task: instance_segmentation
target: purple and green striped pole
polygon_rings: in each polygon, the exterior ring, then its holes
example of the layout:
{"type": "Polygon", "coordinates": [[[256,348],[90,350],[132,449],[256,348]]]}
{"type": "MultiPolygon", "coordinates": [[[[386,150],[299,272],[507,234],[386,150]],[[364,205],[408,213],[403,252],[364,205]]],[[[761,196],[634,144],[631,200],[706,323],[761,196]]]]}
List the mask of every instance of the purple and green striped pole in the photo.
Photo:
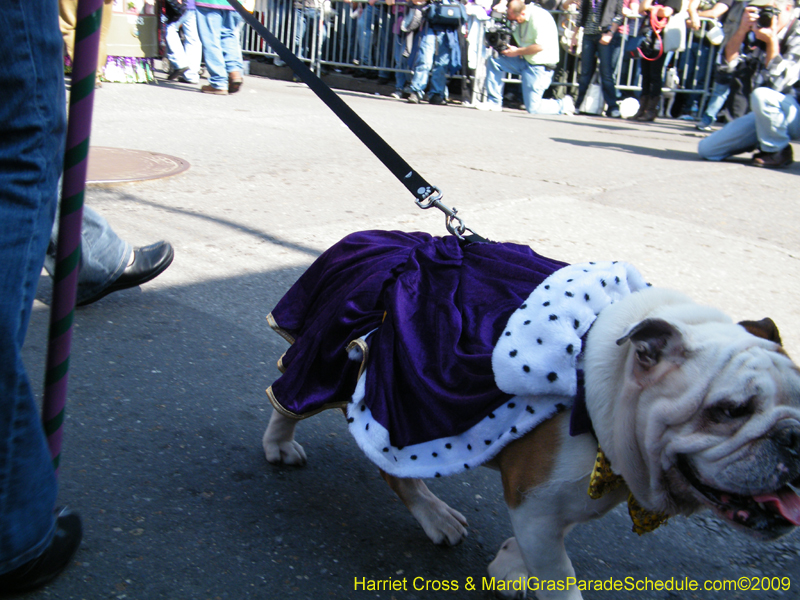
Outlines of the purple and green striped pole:
{"type": "Polygon", "coordinates": [[[42,417],[54,468],[58,474],[62,444],[70,352],[80,256],[81,227],[96,74],[103,4],[103,0],[79,0],[78,4],[66,145],[65,152],[56,264],[51,305],[49,337],[42,417]]]}

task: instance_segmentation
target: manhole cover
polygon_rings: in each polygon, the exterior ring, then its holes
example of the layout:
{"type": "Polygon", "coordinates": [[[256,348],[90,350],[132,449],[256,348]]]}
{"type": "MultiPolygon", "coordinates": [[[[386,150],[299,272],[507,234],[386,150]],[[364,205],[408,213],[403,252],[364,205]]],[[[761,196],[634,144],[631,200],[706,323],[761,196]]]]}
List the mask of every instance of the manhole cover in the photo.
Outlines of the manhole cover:
{"type": "Polygon", "coordinates": [[[186,161],[177,157],[146,151],[92,146],[89,150],[87,178],[87,184],[107,184],[151,180],[175,175],[188,169],[191,165],[186,161]]]}

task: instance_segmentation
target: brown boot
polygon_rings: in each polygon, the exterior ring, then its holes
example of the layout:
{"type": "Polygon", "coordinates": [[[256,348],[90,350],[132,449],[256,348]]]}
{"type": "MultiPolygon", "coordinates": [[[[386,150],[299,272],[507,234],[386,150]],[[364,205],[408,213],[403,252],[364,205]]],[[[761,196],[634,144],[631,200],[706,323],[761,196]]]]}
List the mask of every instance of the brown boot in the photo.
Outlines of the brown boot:
{"type": "Polygon", "coordinates": [[[228,95],[228,90],[224,88],[216,88],[209,84],[210,85],[205,85],[201,87],[201,92],[210,94],[221,95],[228,95]]]}
{"type": "Polygon", "coordinates": [[[642,116],[638,117],[636,120],[640,122],[651,122],[655,120],[658,114],[659,105],[661,96],[649,97],[649,102],[642,116]]]}
{"type": "Polygon", "coordinates": [[[233,71],[228,74],[229,83],[228,87],[228,91],[230,94],[237,93],[241,87],[243,83],[243,76],[241,71],[233,71]]]}
{"type": "Polygon", "coordinates": [[[639,107],[637,112],[632,116],[627,119],[629,120],[638,120],[642,116],[643,116],[649,104],[650,100],[650,96],[641,96],[639,100],[639,107]]]}

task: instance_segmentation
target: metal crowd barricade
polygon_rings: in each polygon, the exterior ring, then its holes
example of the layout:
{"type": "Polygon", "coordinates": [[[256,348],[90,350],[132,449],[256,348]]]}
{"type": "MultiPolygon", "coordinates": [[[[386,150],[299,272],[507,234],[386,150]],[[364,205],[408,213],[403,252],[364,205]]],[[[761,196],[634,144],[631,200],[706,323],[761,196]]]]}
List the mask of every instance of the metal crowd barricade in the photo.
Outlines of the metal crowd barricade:
{"type": "MultiPolygon", "coordinates": [[[[388,6],[381,0],[372,5],[364,0],[354,0],[350,2],[323,0],[257,0],[253,14],[283,43],[318,74],[325,68],[338,70],[353,69],[371,76],[393,77],[394,72],[401,71],[411,74],[409,69],[397,68],[395,60],[396,45],[393,30],[397,16],[393,6],[388,6]]],[[[246,25],[243,42],[244,53],[261,55],[277,59],[277,55],[246,25]]]]}
{"type": "MultiPolygon", "coordinates": [[[[698,101],[691,104],[697,108],[697,114],[702,113],[713,85],[713,76],[721,46],[711,44],[707,37],[708,31],[716,25],[716,20],[703,18],[700,21],[700,29],[694,31],[687,26],[686,49],[681,52],[669,52],[665,61],[662,76],[665,86],[661,91],[690,96],[699,96],[698,101]],[[672,69],[674,69],[675,78],[669,76],[672,69]],[[674,82],[678,87],[671,87],[674,82]]],[[[638,62],[643,59],[634,59],[624,55],[627,38],[636,36],[641,25],[641,18],[633,19],[626,18],[624,22],[627,32],[622,38],[620,57],[615,70],[616,89],[623,92],[637,92],[641,90],[638,62]]]]}
{"type": "MultiPolygon", "coordinates": [[[[375,78],[380,77],[393,80],[397,71],[412,75],[412,66],[405,64],[398,55],[405,48],[394,33],[397,19],[402,18],[395,7],[406,5],[403,1],[390,6],[379,0],[373,6],[364,0],[342,1],[336,0],[256,0],[254,14],[270,31],[318,74],[327,69],[375,78]]],[[[713,27],[714,20],[702,19],[700,29],[695,32],[687,27],[687,45],[683,52],[670,54],[665,62],[664,81],[672,83],[675,78],[667,76],[672,68],[677,76],[677,87],[665,87],[664,91],[700,97],[693,105],[701,112],[708,98],[719,47],[711,45],[706,36],[707,31],[713,27]]],[[[468,97],[461,97],[463,101],[475,102],[484,99],[485,61],[492,52],[482,44],[485,21],[469,18],[467,38],[463,40],[462,73],[451,76],[472,82],[472,94],[468,97]],[[466,42],[479,39],[477,49],[466,42]]],[[[641,90],[638,60],[625,56],[624,48],[627,38],[636,35],[641,19],[625,19],[627,33],[623,37],[619,60],[615,70],[616,88],[622,94],[633,94],[641,90]]],[[[559,87],[566,87],[568,92],[577,92],[581,58],[568,52],[562,36],[561,59],[552,86],[556,93],[559,87]]],[[[243,49],[245,53],[271,57],[280,65],[278,57],[255,32],[246,25],[243,37],[243,49]]],[[[563,35],[563,21],[573,15],[560,11],[551,11],[563,35]]],[[[505,79],[508,83],[519,83],[519,77],[510,76],[505,79]]]]}

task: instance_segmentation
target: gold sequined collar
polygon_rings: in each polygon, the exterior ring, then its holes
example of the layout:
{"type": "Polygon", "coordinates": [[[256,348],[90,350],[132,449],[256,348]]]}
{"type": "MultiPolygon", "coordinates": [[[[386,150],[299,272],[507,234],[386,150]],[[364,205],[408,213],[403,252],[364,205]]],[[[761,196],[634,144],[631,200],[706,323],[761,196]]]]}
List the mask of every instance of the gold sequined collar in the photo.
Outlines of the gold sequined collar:
{"type": "MultiPolygon", "coordinates": [[[[593,499],[597,499],[625,484],[623,477],[612,472],[610,462],[598,446],[598,453],[590,480],[588,494],[593,499]]],[[[631,492],[628,498],[628,511],[633,524],[632,530],[640,535],[653,531],[668,519],[669,515],[650,511],[641,506],[631,492]]]]}

